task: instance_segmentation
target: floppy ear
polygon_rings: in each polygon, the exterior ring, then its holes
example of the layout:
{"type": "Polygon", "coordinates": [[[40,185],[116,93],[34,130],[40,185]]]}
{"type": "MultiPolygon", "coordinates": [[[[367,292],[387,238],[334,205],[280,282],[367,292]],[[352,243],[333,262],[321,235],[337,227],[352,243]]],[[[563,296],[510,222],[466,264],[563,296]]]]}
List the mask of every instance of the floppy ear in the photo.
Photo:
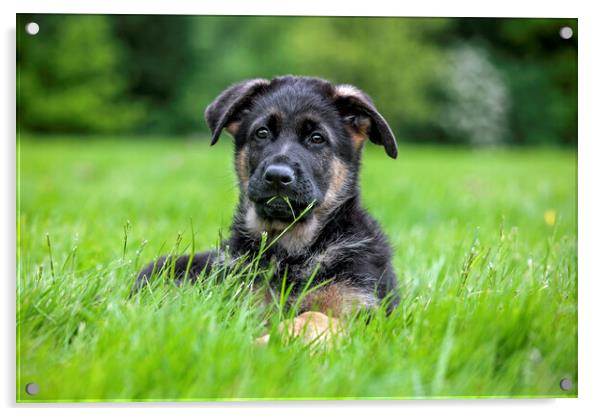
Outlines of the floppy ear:
{"type": "Polygon", "coordinates": [[[369,96],[354,86],[344,84],[335,86],[335,104],[343,116],[347,126],[353,130],[355,134],[369,137],[371,141],[379,145],[383,145],[388,156],[395,159],[398,153],[397,148],[397,143],[394,135],[388,124],[382,116],[376,109],[372,101],[369,96]]]}
{"type": "Polygon", "coordinates": [[[205,118],[212,134],[212,138],[211,145],[214,145],[219,139],[222,129],[226,129],[231,135],[235,136],[239,123],[239,115],[251,102],[254,96],[268,85],[270,81],[263,79],[252,79],[243,81],[228,88],[224,91],[209,105],[205,111],[205,118]]]}

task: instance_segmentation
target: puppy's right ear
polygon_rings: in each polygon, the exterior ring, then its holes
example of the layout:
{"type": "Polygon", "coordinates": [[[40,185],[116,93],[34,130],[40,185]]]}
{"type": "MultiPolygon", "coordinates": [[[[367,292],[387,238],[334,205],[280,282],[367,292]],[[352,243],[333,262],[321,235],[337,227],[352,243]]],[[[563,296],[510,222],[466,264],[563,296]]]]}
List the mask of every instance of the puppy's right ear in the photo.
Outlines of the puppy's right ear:
{"type": "Polygon", "coordinates": [[[224,91],[209,105],[205,111],[205,118],[212,134],[212,138],[211,145],[214,145],[219,139],[221,132],[224,128],[233,136],[236,134],[240,123],[239,115],[251,102],[254,97],[268,86],[270,82],[264,79],[254,79],[242,81],[230,87],[224,91]]]}

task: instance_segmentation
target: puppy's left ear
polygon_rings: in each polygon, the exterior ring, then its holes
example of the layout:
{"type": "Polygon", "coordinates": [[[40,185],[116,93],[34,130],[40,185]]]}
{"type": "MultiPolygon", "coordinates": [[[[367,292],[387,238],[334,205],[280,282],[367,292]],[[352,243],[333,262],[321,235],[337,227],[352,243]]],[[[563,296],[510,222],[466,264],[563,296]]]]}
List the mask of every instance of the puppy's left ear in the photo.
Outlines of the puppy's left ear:
{"type": "Polygon", "coordinates": [[[231,86],[224,91],[209,105],[205,111],[205,118],[212,134],[212,138],[211,145],[214,145],[218,140],[224,127],[230,134],[234,136],[238,128],[240,114],[251,102],[254,97],[270,83],[267,79],[252,79],[246,80],[231,86]]]}
{"type": "Polygon", "coordinates": [[[383,145],[388,156],[395,159],[398,153],[396,139],[391,129],[386,121],[377,110],[369,96],[354,86],[353,85],[336,85],[334,100],[336,106],[343,117],[347,126],[353,130],[355,134],[369,137],[371,141],[379,145],[383,145]]]}

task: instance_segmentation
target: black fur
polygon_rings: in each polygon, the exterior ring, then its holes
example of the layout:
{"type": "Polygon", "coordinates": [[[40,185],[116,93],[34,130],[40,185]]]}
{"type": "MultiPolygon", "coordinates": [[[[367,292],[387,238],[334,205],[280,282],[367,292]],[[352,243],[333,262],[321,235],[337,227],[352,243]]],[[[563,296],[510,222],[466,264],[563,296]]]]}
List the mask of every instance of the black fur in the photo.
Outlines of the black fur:
{"type": "MultiPolygon", "coordinates": [[[[293,284],[293,297],[304,286],[312,272],[318,267],[313,285],[329,279],[328,286],[335,285],[342,295],[336,298],[338,305],[332,305],[334,310],[341,312],[351,299],[341,300],[341,296],[355,299],[359,306],[372,307],[387,298],[391,309],[397,304],[397,281],[391,263],[391,249],[378,224],[361,206],[358,185],[358,177],[364,136],[383,147],[389,156],[394,158],[398,155],[395,137],[367,94],[351,86],[337,86],[317,78],[286,76],[269,81],[261,79],[244,81],[225,90],[206,110],[205,116],[212,133],[212,145],[217,142],[224,128],[234,136],[236,168],[239,179],[240,195],[229,238],[224,244],[230,256],[252,258],[259,250],[262,232],[266,232],[270,242],[307,207],[312,207],[293,227],[264,254],[265,261],[275,264],[274,286],[278,291],[283,277],[287,272],[287,282],[293,284]]],[[[162,257],[146,266],[139,274],[136,287],[143,285],[151,275],[173,270],[177,281],[185,277],[194,280],[204,271],[209,272],[216,263],[222,264],[217,252],[206,252],[193,256],[182,256],[171,262],[162,257]]],[[[335,302],[331,296],[326,302],[335,302]]]]}

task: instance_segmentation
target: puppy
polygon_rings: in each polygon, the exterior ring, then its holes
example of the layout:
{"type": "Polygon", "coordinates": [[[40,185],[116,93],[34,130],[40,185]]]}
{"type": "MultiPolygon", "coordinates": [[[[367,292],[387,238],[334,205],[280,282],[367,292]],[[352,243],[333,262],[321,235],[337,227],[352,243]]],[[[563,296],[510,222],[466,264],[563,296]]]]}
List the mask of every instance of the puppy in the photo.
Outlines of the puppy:
{"type": "Polygon", "coordinates": [[[243,81],[228,88],[206,108],[205,117],[212,134],[212,145],[216,144],[224,129],[234,137],[235,166],[239,188],[239,201],[234,215],[230,237],[219,251],[207,251],[193,256],[161,257],[146,266],[137,277],[136,287],[142,286],[153,276],[170,269],[178,282],[184,279],[194,280],[216,267],[225,267],[223,251],[227,250],[229,257],[251,259],[259,253],[263,234],[267,235],[268,248],[261,257],[260,263],[265,266],[274,265],[274,274],[269,283],[278,294],[285,274],[287,284],[292,285],[289,304],[300,304],[298,322],[282,326],[283,330],[298,335],[302,326],[311,326],[312,339],[340,327],[336,319],[359,310],[374,308],[385,302],[389,312],[398,304],[397,281],[391,263],[391,249],[379,225],[361,206],[358,178],[363,146],[367,140],[383,147],[388,157],[397,158],[397,144],[393,133],[366,93],[351,85],[335,85],[325,80],[307,77],[283,76],[271,80],[257,79],[243,81]],[[312,287],[321,286],[300,299],[301,292],[313,273],[312,287]]]}

